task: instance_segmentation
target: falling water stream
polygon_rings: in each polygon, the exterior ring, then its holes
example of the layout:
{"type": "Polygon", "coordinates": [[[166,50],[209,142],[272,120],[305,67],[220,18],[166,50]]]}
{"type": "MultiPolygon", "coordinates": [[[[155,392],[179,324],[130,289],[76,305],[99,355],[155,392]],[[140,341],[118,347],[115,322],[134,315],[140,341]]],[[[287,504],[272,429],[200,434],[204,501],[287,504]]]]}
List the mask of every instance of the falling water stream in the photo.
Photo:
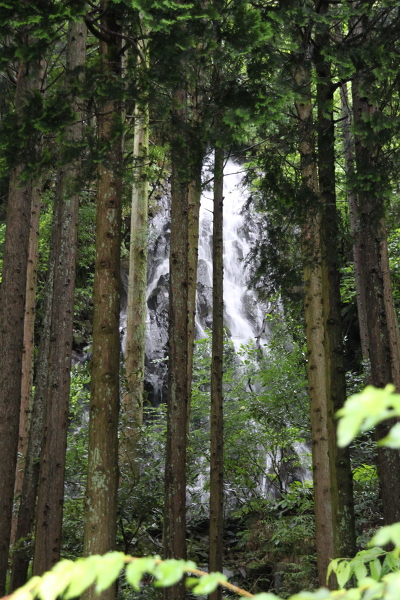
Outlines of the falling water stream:
{"type": "MultiPolygon", "coordinates": [[[[248,289],[246,279],[246,269],[244,261],[256,232],[249,219],[245,219],[242,211],[247,195],[242,183],[243,179],[243,167],[229,160],[224,170],[224,318],[226,330],[236,349],[253,339],[260,340],[265,312],[265,307],[259,303],[254,292],[248,289]]],[[[170,216],[168,203],[164,202],[152,221],[150,233],[147,300],[146,390],[150,400],[157,405],[165,399],[166,364],[168,335],[168,304],[170,216]]],[[[212,325],[212,225],[213,203],[212,191],[202,193],[201,201],[199,235],[199,250],[196,319],[196,340],[204,337],[212,325]]]]}

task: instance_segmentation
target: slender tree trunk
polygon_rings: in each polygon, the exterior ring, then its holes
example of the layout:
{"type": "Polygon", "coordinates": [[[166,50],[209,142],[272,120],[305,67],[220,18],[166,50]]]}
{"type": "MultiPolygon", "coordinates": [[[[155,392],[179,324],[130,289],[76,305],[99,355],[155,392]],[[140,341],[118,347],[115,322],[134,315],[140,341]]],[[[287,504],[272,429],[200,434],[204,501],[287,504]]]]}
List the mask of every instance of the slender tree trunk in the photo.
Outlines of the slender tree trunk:
{"type": "Polygon", "coordinates": [[[188,189],[188,370],[187,374],[188,390],[187,431],[189,435],[191,399],[191,393],[193,369],[193,357],[195,330],[196,300],[197,286],[198,248],[200,206],[201,192],[201,181],[202,159],[201,152],[195,157],[191,166],[191,170],[192,174],[188,189]]]}
{"type": "MultiPolygon", "coordinates": [[[[114,549],[116,540],[118,472],[119,364],[120,349],[119,328],[120,288],[120,252],[122,164],[122,136],[115,133],[121,109],[119,101],[106,98],[99,108],[98,121],[98,133],[101,146],[106,148],[106,153],[98,168],[96,225],[96,256],[95,263],[92,380],[90,408],[88,470],[85,506],[84,555],[101,554],[114,549]]],[[[120,77],[120,51],[117,37],[110,34],[109,43],[100,39],[100,57],[102,62],[104,81],[109,85],[120,77]]],[[[116,5],[107,6],[107,0],[100,3],[103,12],[102,25],[108,32],[119,32],[120,28],[116,5]]],[[[116,594],[114,585],[100,595],[103,600],[112,600],[116,594]]],[[[83,595],[86,600],[99,598],[92,587],[83,595]]]]}
{"type": "MultiPolygon", "coordinates": [[[[21,395],[22,361],[24,337],[24,321],[30,228],[32,188],[33,183],[32,179],[22,180],[25,164],[19,164],[11,170],[6,222],[6,234],[3,258],[3,264],[0,300],[0,359],[2,367],[2,374],[0,378],[0,438],[2,442],[2,458],[0,465],[0,596],[5,594],[6,578],[10,540],[14,489],[17,457],[21,395]]],[[[40,73],[40,63],[35,60],[28,64],[21,62],[18,73],[15,101],[16,113],[20,115],[30,91],[38,88],[40,73]]],[[[36,146],[36,140],[32,140],[32,151],[36,146]]]]}
{"type": "Polygon", "coordinates": [[[362,357],[363,361],[369,361],[369,345],[366,310],[366,299],[365,294],[366,286],[362,279],[363,270],[362,265],[362,259],[361,242],[363,234],[361,230],[358,208],[357,196],[354,189],[355,170],[354,163],[355,159],[354,154],[354,139],[351,129],[351,110],[350,110],[347,84],[342,84],[340,91],[341,96],[343,136],[345,159],[345,165],[347,184],[347,197],[349,206],[351,234],[353,239],[354,272],[357,301],[357,305],[360,336],[362,357]]]}
{"type": "Polygon", "coordinates": [[[329,405],[327,379],[329,375],[326,362],[325,349],[325,336],[323,300],[322,241],[321,239],[322,213],[319,195],[318,181],[310,88],[310,62],[306,60],[297,68],[296,82],[303,96],[302,102],[296,102],[297,113],[299,118],[300,152],[303,188],[308,194],[308,204],[303,218],[302,231],[302,246],[304,289],[304,301],[308,360],[307,365],[308,387],[310,406],[312,442],[312,454],[318,576],[321,585],[325,585],[326,575],[328,564],[335,554],[331,478],[329,459],[330,443],[329,424],[332,409],[329,405]]]}
{"type": "MultiPolygon", "coordinates": [[[[74,302],[79,196],[77,189],[80,167],[80,160],[78,156],[74,161],[59,169],[55,198],[55,206],[53,223],[55,251],[53,290],[51,296],[50,339],[48,351],[46,381],[44,391],[44,402],[46,409],[42,444],[36,519],[35,545],[33,563],[33,574],[40,575],[51,568],[60,558],[64,489],[64,481],[72,348],[74,309],[74,302]]],[[[86,59],[86,27],[84,23],[72,21],[69,26],[67,46],[67,70],[65,87],[67,95],[74,78],[80,75],[86,59]]],[[[82,113],[79,114],[79,101],[75,100],[76,122],[68,126],[65,133],[65,142],[69,147],[81,144],[83,137],[82,113]]]]}
{"type": "MultiPolygon", "coordinates": [[[[358,200],[358,212],[362,239],[360,243],[360,250],[362,254],[360,277],[365,286],[366,312],[369,345],[368,352],[371,366],[370,383],[378,387],[383,387],[388,383],[393,383],[400,390],[399,369],[400,360],[399,351],[399,335],[394,308],[388,264],[384,201],[380,190],[376,189],[370,175],[377,172],[376,163],[379,147],[372,148],[360,134],[355,134],[355,148],[358,200]]],[[[379,473],[385,525],[400,521],[400,451],[378,448],[379,473]]],[[[360,94],[360,88],[365,84],[360,74],[353,82],[352,90],[354,122],[355,126],[362,123],[364,127],[376,109],[369,103],[364,91],[360,94]]],[[[387,421],[377,427],[377,438],[386,435],[392,424],[387,421]]]]}
{"type": "MultiPolygon", "coordinates": [[[[349,449],[338,448],[337,443],[335,414],[343,405],[346,399],[346,386],[344,360],[338,247],[339,243],[339,230],[335,188],[335,138],[333,104],[333,87],[329,63],[324,58],[321,51],[329,38],[328,31],[325,35],[317,36],[318,49],[314,56],[318,78],[317,89],[318,121],[318,167],[319,189],[323,216],[321,225],[323,306],[325,338],[324,344],[327,375],[328,426],[329,438],[329,455],[331,475],[331,493],[334,545],[334,557],[353,556],[356,551],[353,488],[349,449]]],[[[327,4],[321,6],[321,12],[325,12],[329,9],[327,4]]]]}
{"type": "Polygon", "coordinates": [[[13,555],[10,589],[12,591],[23,585],[27,581],[29,564],[33,554],[32,543],[32,534],[34,526],[38,482],[39,478],[40,459],[46,409],[45,402],[45,393],[47,377],[47,362],[49,354],[51,323],[51,308],[55,269],[56,239],[58,231],[53,227],[50,246],[50,251],[44,295],[42,330],[38,352],[34,394],[32,407],[31,424],[29,430],[28,444],[22,489],[18,515],[16,534],[17,545],[13,555]]]}
{"type": "Polygon", "coordinates": [[[191,100],[191,119],[192,139],[196,139],[197,144],[191,144],[190,153],[190,179],[188,189],[188,371],[187,375],[188,389],[187,430],[188,436],[190,429],[191,394],[193,370],[193,358],[195,331],[198,257],[199,222],[202,185],[201,177],[204,152],[199,133],[202,119],[201,108],[203,97],[201,88],[204,76],[201,70],[197,80],[197,84],[190,94],[191,100]]]}
{"type": "MultiPolygon", "coordinates": [[[[34,331],[36,307],[37,268],[38,260],[39,225],[41,193],[40,181],[37,181],[32,190],[32,201],[28,260],[27,273],[24,327],[24,336],[22,366],[21,399],[17,465],[14,494],[17,508],[19,506],[22,490],[31,418],[34,351],[34,331]]],[[[11,545],[15,546],[16,538],[17,516],[14,508],[11,536],[11,545]]]]}
{"type": "MultiPolygon", "coordinates": [[[[186,456],[187,452],[188,370],[188,190],[189,180],[187,164],[187,151],[184,132],[187,120],[187,95],[185,89],[176,89],[173,94],[172,124],[174,137],[171,146],[172,180],[171,191],[171,224],[169,334],[168,389],[167,420],[167,435],[165,477],[164,540],[164,553],[166,558],[186,558],[186,456]]],[[[181,600],[184,595],[184,584],[182,582],[164,590],[164,599],[169,600],[181,600]]]]}
{"type": "MultiPolygon", "coordinates": [[[[132,473],[137,473],[136,459],[137,455],[138,427],[142,426],[143,418],[144,372],[145,362],[146,304],[147,272],[148,197],[148,184],[147,169],[149,137],[149,112],[148,105],[142,106],[136,105],[135,110],[134,141],[133,153],[134,157],[134,170],[135,178],[132,193],[129,273],[128,287],[125,373],[127,389],[123,399],[123,414],[125,425],[123,435],[123,462],[127,463],[132,473]]],[[[146,47],[144,42],[141,46],[142,55],[146,56],[146,47]]],[[[147,64],[142,67],[147,68],[147,64]]]]}
{"type": "MultiPolygon", "coordinates": [[[[222,572],[223,564],[223,473],[224,469],[223,454],[223,391],[222,387],[223,373],[223,219],[223,177],[224,153],[222,149],[216,147],[214,165],[214,200],[213,223],[213,318],[212,341],[211,390],[210,435],[211,441],[210,464],[210,514],[209,571],[215,571],[222,572]]],[[[220,587],[210,595],[210,600],[222,600],[222,588],[220,587]]]]}

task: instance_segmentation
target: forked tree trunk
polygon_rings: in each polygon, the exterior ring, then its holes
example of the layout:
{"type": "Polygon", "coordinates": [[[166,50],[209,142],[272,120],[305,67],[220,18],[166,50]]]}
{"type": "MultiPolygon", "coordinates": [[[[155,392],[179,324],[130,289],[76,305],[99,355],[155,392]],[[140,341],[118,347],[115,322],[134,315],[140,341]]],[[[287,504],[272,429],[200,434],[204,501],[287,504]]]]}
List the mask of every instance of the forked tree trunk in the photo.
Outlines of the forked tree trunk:
{"type": "MultiPolygon", "coordinates": [[[[383,387],[388,383],[392,383],[400,390],[399,364],[400,365],[398,324],[395,313],[388,265],[387,242],[384,201],[380,190],[375,188],[375,183],[371,178],[371,174],[377,173],[376,160],[379,150],[378,146],[372,147],[361,134],[355,134],[355,148],[358,204],[358,215],[362,237],[360,244],[362,259],[355,267],[360,269],[360,277],[365,289],[365,316],[360,316],[367,324],[369,346],[368,351],[370,363],[370,383],[378,387],[383,387]]],[[[378,448],[379,473],[385,525],[400,521],[400,451],[378,448]]],[[[364,128],[376,109],[368,101],[365,89],[359,90],[365,86],[362,75],[358,75],[353,82],[352,89],[354,122],[355,126],[362,123],[364,128]]],[[[392,423],[386,422],[377,426],[377,437],[380,438],[388,433],[392,423]]]]}
{"type": "MultiPolygon", "coordinates": [[[[165,476],[164,539],[164,553],[166,558],[186,558],[186,466],[187,442],[188,383],[187,379],[188,367],[188,192],[189,180],[187,158],[187,149],[183,141],[185,137],[184,132],[187,120],[187,95],[185,89],[176,89],[173,94],[172,124],[173,136],[171,147],[172,180],[171,185],[171,231],[170,256],[169,337],[168,386],[167,421],[167,434],[165,476]]],[[[184,583],[180,583],[164,590],[164,599],[169,600],[181,600],[184,595],[184,583]]]]}
{"type": "MultiPolygon", "coordinates": [[[[135,106],[134,144],[133,152],[134,158],[134,172],[135,178],[132,192],[131,215],[129,270],[128,291],[125,367],[126,391],[123,397],[123,420],[124,424],[123,441],[121,449],[122,461],[129,469],[130,473],[137,474],[137,456],[138,428],[142,426],[143,418],[144,372],[145,362],[146,305],[147,271],[148,197],[148,181],[147,170],[149,135],[149,110],[147,106],[135,106]]],[[[146,56],[146,47],[142,42],[141,47],[142,55],[146,56]]],[[[141,66],[146,69],[147,64],[141,66]]]]}
{"type": "MultiPolygon", "coordinates": [[[[32,188],[33,183],[32,179],[22,180],[25,164],[19,164],[12,169],[10,176],[6,223],[6,233],[3,258],[2,280],[0,298],[0,358],[2,369],[0,380],[0,438],[2,442],[2,457],[0,464],[0,595],[5,595],[6,578],[8,563],[17,455],[21,398],[22,361],[24,337],[24,320],[30,228],[32,188]]],[[[35,60],[28,64],[21,62],[18,73],[15,103],[17,115],[21,114],[30,91],[37,89],[40,76],[40,63],[35,60]]],[[[31,140],[31,149],[36,148],[36,140],[31,140]]]]}
{"type": "MultiPolygon", "coordinates": [[[[114,549],[116,541],[117,516],[119,384],[120,337],[119,332],[120,288],[120,251],[122,166],[122,138],[120,134],[116,134],[121,107],[119,102],[107,97],[99,106],[98,121],[98,133],[100,144],[106,151],[98,167],[96,226],[96,248],[94,290],[93,349],[91,377],[88,471],[85,503],[84,556],[104,553],[114,549]]],[[[120,31],[119,16],[116,11],[118,5],[107,6],[107,0],[103,0],[101,7],[103,14],[101,25],[109,33],[108,43],[100,39],[100,56],[104,81],[109,85],[121,76],[119,38],[112,33],[120,31]]],[[[111,586],[99,596],[104,600],[112,600],[115,595],[115,586],[111,586]]],[[[92,587],[84,595],[85,600],[99,598],[92,587]]]]}
{"type": "MultiPolygon", "coordinates": [[[[223,475],[224,471],[223,450],[223,309],[223,179],[224,153],[222,149],[216,147],[214,162],[214,199],[213,222],[213,317],[212,340],[211,389],[210,434],[211,441],[210,456],[210,516],[209,547],[209,572],[222,572],[223,564],[223,475]]],[[[210,600],[222,600],[222,589],[220,586],[209,596],[210,600]]]]}
{"type": "MultiPolygon", "coordinates": [[[[327,373],[328,430],[329,436],[329,455],[331,475],[331,492],[334,545],[334,557],[354,556],[356,550],[353,487],[349,448],[338,448],[337,443],[335,414],[343,405],[346,399],[346,390],[341,309],[339,260],[339,227],[335,188],[335,136],[333,106],[333,89],[330,67],[321,52],[329,39],[329,32],[325,31],[323,35],[317,36],[318,51],[314,55],[318,79],[317,88],[318,122],[318,168],[319,190],[323,218],[321,225],[323,306],[325,337],[325,357],[327,373]]],[[[322,3],[321,12],[327,12],[328,4],[322,3]]]]}
{"type": "MultiPolygon", "coordinates": [[[[75,279],[76,265],[79,194],[77,189],[81,162],[78,155],[73,161],[58,170],[54,205],[53,232],[52,241],[55,245],[54,252],[54,277],[49,306],[50,316],[49,320],[50,330],[47,357],[41,357],[46,363],[46,372],[43,391],[43,400],[45,408],[45,418],[41,451],[39,483],[36,516],[35,545],[33,563],[33,574],[40,575],[51,568],[60,558],[64,489],[65,464],[73,332],[75,279]]],[[[67,44],[67,70],[65,80],[65,92],[69,93],[74,80],[81,77],[86,58],[86,27],[84,23],[72,21],[69,26],[67,44]]],[[[81,146],[83,136],[83,118],[79,101],[75,97],[72,101],[76,112],[76,121],[67,126],[65,133],[65,143],[68,149],[81,146]]]]}

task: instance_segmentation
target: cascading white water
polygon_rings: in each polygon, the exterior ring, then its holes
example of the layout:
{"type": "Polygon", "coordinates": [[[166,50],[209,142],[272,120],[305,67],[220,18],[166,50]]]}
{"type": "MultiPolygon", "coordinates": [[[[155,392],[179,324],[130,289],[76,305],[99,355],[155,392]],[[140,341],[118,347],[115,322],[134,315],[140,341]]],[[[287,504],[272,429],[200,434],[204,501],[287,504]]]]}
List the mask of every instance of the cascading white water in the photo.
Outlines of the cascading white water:
{"type": "MultiPolygon", "coordinates": [[[[249,251],[251,242],[256,233],[242,213],[242,209],[246,199],[246,191],[242,185],[244,170],[232,161],[228,161],[224,173],[224,316],[226,330],[234,343],[236,349],[254,339],[260,340],[265,309],[257,300],[254,292],[247,289],[244,259],[249,251]]],[[[147,300],[146,371],[146,388],[150,401],[157,406],[165,397],[167,344],[168,340],[168,289],[170,218],[168,199],[163,198],[151,225],[149,240],[149,256],[147,300]]],[[[196,316],[196,340],[206,336],[206,330],[212,328],[212,221],[213,205],[212,192],[204,192],[201,199],[199,235],[199,251],[196,316]]]]}
{"type": "MultiPolygon", "coordinates": [[[[224,226],[223,230],[224,246],[224,314],[225,326],[237,350],[241,344],[246,344],[251,340],[260,336],[265,311],[265,307],[258,302],[254,292],[248,289],[247,284],[246,270],[244,261],[250,249],[250,244],[254,235],[247,222],[245,231],[245,220],[242,211],[246,199],[246,195],[242,185],[243,171],[240,166],[229,160],[224,170],[224,226]]],[[[211,193],[204,193],[201,199],[199,243],[199,284],[212,286],[212,221],[213,199],[211,193]]],[[[202,337],[205,333],[201,317],[202,310],[198,310],[196,316],[197,336],[202,337]]]]}

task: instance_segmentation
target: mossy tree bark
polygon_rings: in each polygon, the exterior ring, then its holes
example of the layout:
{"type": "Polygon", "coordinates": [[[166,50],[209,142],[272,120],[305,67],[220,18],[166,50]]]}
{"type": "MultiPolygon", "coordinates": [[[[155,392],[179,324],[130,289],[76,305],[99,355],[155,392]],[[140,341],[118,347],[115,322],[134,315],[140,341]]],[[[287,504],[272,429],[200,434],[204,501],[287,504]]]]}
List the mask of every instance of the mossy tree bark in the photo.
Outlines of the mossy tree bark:
{"type": "MultiPolygon", "coordinates": [[[[102,554],[115,548],[116,539],[118,470],[119,365],[120,349],[119,322],[120,298],[120,253],[122,162],[122,137],[120,133],[120,122],[121,106],[119,101],[107,96],[100,103],[97,116],[99,141],[104,153],[98,167],[96,223],[96,248],[94,290],[93,351],[91,375],[88,470],[85,505],[84,555],[102,554]]],[[[102,81],[110,88],[121,76],[119,37],[113,34],[120,32],[119,5],[102,0],[101,5],[102,17],[101,24],[103,33],[100,39],[100,58],[102,66],[102,81]]],[[[115,586],[110,586],[100,597],[109,600],[115,597],[115,586]]],[[[99,598],[92,587],[84,595],[85,600],[99,598]]]]}
{"type": "MultiPolygon", "coordinates": [[[[0,378],[0,437],[2,441],[2,458],[0,465],[0,596],[5,594],[6,579],[10,539],[17,456],[21,394],[22,362],[24,338],[24,321],[30,229],[33,178],[23,178],[27,160],[33,160],[32,155],[30,159],[22,157],[19,163],[12,170],[10,175],[6,222],[6,232],[3,259],[2,282],[0,296],[0,356],[2,367],[2,374],[0,378]]],[[[39,88],[41,69],[40,60],[34,59],[29,63],[21,62],[18,70],[15,103],[16,112],[22,127],[22,114],[32,91],[39,88]]],[[[38,135],[33,134],[29,144],[32,152],[38,147],[38,135]]]]}
{"type": "MultiPolygon", "coordinates": [[[[39,575],[48,570],[60,559],[65,465],[73,333],[74,303],[79,195],[77,189],[81,166],[80,149],[83,139],[83,116],[80,100],[75,97],[70,100],[76,112],[76,121],[67,126],[64,136],[65,148],[68,154],[73,150],[77,151],[76,159],[58,168],[54,207],[52,242],[54,246],[54,263],[53,284],[48,305],[49,315],[46,322],[50,329],[46,334],[49,338],[46,355],[40,356],[46,365],[42,391],[45,414],[41,452],[33,565],[33,574],[39,575]]],[[[86,57],[86,25],[81,22],[71,22],[68,28],[65,86],[65,93],[69,95],[74,88],[74,81],[81,79],[86,57]]],[[[64,163],[62,155],[59,162],[64,163]]]]}
{"type": "MultiPolygon", "coordinates": [[[[224,471],[223,452],[223,177],[224,155],[223,149],[216,147],[214,157],[214,199],[213,222],[213,317],[212,340],[211,387],[210,436],[211,445],[210,454],[210,499],[209,572],[222,572],[223,562],[223,478],[224,471]]],[[[222,588],[220,587],[209,596],[210,600],[222,600],[222,588]]]]}

